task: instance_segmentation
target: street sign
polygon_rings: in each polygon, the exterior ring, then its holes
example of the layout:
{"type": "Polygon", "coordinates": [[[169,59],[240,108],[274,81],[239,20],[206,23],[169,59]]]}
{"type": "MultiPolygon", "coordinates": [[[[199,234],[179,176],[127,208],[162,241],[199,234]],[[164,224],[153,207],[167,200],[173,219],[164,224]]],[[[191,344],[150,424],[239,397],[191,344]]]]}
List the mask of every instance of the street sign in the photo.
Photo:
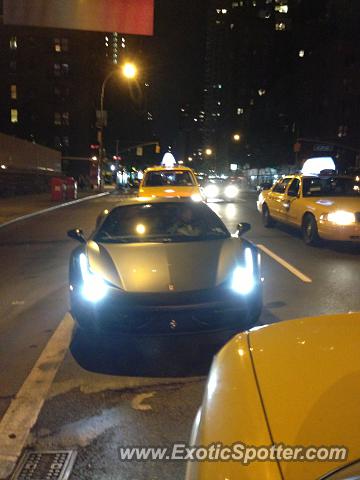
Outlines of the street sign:
{"type": "Polygon", "coordinates": [[[154,0],[38,0],[3,0],[4,23],[14,25],[59,28],[77,30],[108,32],[117,32],[125,34],[148,35],[153,35],[154,11],[154,0]]]}

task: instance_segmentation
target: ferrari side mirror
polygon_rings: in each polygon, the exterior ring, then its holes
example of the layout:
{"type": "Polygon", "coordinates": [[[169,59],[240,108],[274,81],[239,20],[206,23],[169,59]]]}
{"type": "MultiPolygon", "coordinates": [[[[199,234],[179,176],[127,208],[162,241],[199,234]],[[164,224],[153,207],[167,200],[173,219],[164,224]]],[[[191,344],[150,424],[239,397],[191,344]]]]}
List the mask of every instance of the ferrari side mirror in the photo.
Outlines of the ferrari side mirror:
{"type": "Polygon", "coordinates": [[[247,232],[251,230],[251,224],[247,223],[239,223],[237,227],[237,233],[238,237],[240,237],[247,232]]]}
{"type": "Polygon", "coordinates": [[[78,228],[72,230],[69,230],[67,233],[68,237],[80,242],[81,243],[86,243],[86,240],[82,230],[78,228]]]}

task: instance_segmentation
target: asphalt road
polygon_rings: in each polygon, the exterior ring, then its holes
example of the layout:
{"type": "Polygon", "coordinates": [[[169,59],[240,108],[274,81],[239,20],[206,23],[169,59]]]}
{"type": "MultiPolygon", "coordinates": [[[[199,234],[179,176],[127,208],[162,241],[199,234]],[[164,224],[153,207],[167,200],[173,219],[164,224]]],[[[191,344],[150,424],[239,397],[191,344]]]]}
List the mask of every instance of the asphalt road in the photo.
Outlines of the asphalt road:
{"type": "MultiPolygon", "coordinates": [[[[221,335],[195,335],[188,337],[144,338],[104,343],[100,338],[95,344],[76,335],[61,364],[56,366],[56,376],[28,443],[35,448],[75,448],[79,451],[72,479],[183,479],[185,465],[180,462],[153,463],[119,462],[116,448],[126,445],[168,445],[175,442],[188,440],[192,423],[202,397],[205,377],[214,354],[234,332],[225,332],[221,335]]],[[[79,226],[88,234],[92,230],[98,212],[119,202],[120,198],[112,195],[62,209],[10,225],[0,230],[0,338],[0,419],[4,415],[12,400],[29,376],[49,340],[68,310],[67,287],[67,262],[74,243],[66,237],[66,230],[79,226]]],[[[306,247],[297,232],[284,228],[264,229],[255,205],[256,194],[244,193],[240,202],[233,204],[216,203],[211,206],[220,215],[231,231],[235,231],[237,222],[250,222],[253,229],[245,236],[263,248],[262,263],[264,282],[264,308],[260,325],[299,317],[360,310],[359,279],[360,248],[327,244],[320,248],[306,247]]]]}

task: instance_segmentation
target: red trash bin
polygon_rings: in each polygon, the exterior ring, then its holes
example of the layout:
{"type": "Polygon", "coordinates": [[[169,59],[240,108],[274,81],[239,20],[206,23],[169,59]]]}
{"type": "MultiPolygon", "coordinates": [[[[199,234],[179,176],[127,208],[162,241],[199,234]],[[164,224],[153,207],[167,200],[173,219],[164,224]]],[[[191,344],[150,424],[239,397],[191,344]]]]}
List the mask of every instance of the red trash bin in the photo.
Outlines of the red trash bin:
{"type": "Polygon", "coordinates": [[[77,199],[77,184],[76,180],[72,177],[66,177],[65,181],[66,187],[66,199],[69,200],[73,200],[77,199]]]}
{"type": "Polygon", "coordinates": [[[51,200],[54,201],[62,201],[64,198],[64,182],[62,178],[56,177],[52,177],[51,180],[50,184],[51,188],[51,200]]]}

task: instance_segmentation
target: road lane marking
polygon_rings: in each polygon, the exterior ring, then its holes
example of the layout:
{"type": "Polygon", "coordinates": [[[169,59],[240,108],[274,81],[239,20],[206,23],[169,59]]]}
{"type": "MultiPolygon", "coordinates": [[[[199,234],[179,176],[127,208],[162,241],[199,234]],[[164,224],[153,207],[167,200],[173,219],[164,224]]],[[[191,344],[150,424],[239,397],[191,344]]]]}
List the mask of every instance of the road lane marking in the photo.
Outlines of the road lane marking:
{"type": "Polygon", "coordinates": [[[103,193],[92,195],[68,202],[57,205],[44,209],[37,211],[21,216],[0,224],[0,228],[2,228],[17,222],[31,218],[36,216],[56,210],[62,208],[69,206],[89,200],[111,194],[108,192],[103,192],[103,193]]]}
{"type": "Polygon", "coordinates": [[[266,247],[263,245],[259,244],[256,246],[266,254],[276,261],[298,278],[305,283],[312,283],[312,279],[307,276],[295,267],[293,266],[285,260],[283,259],[266,247]]]}
{"type": "Polygon", "coordinates": [[[151,398],[154,397],[154,396],[156,392],[151,392],[149,393],[145,393],[136,395],[133,399],[131,403],[132,408],[136,410],[145,411],[153,410],[150,404],[146,404],[142,403],[145,399],[151,398]]]}
{"type": "Polygon", "coordinates": [[[70,344],[73,327],[74,323],[71,315],[67,314],[61,322],[45,347],[30,373],[15,397],[10,404],[0,423],[0,480],[7,479],[12,472],[25,446],[30,431],[35,424],[42,408],[57,372],[63,361],[70,344]]]}

